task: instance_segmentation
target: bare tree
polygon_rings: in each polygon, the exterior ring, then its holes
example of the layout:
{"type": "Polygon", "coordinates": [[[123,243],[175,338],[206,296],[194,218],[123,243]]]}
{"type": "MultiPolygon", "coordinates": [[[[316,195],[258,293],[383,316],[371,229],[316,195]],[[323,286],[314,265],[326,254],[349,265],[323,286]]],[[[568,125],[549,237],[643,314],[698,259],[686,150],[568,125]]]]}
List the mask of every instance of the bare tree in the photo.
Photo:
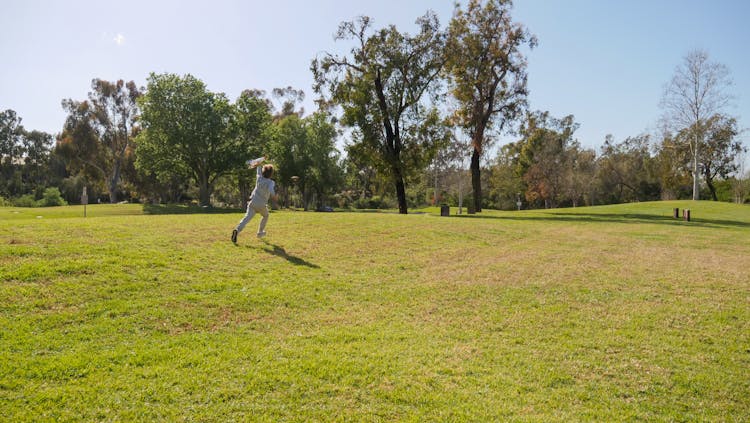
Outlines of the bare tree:
{"type": "Polygon", "coordinates": [[[664,117],[671,127],[677,131],[690,130],[693,136],[688,140],[692,159],[693,193],[693,200],[699,200],[699,151],[704,141],[706,133],[706,125],[710,117],[721,112],[729,103],[731,99],[728,89],[732,84],[727,67],[721,63],[711,62],[707,52],[700,50],[695,50],[690,52],[685,56],[682,64],[677,67],[671,81],[667,84],[660,104],[665,113],[664,117]]]}

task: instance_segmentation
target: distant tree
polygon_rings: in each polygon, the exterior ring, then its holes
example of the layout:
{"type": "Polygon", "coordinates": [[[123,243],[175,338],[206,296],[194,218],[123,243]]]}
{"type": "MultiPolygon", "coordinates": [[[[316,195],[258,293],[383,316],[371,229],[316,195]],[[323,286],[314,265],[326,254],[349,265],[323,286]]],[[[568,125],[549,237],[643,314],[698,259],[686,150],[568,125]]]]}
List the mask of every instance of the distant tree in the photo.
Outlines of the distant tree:
{"type": "Polygon", "coordinates": [[[279,120],[287,116],[294,114],[298,115],[299,117],[303,117],[304,113],[304,108],[300,107],[300,109],[296,110],[297,105],[303,101],[304,101],[305,95],[304,91],[296,89],[290,86],[283,88],[274,88],[272,91],[272,96],[281,102],[280,110],[274,115],[274,120],[279,120]]]}
{"type": "Polygon", "coordinates": [[[459,106],[456,114],[459,123],[470,135],[472,147],[471,165],[473,197],[476,211],[482,211],[482,194],[480,168],[480,159],[489,141],[488,133],[493,130],[500,132],[507,129],[512,122],[521,117],[527,105],[527,89],[526,60],[521,50],[526,45],[533,48],[537,42],[535,37],[522,25],[511,20],[512,0],[470,0],[465,11],[457,6],[449,26],[446,53],[448,59],[446,69],[451,81],[451,91],[459,106]]]}
{"type": "Polygon", "coordinates": [[[327,113],[320,111],[305,118],[306,140],[304,148],[310,164],[305,175],[307,180],[306,188],[315,194],[318,209],[324,205],[324,199],[339,187],[343,179],[343,172],[339,164],[340,154],[336,147],[336,141],[338,134],[335,127],[327,113]]]}
{"type": "Polygon", "coordinates": [[[592,205],[593,189],[597,167],[595,150],[589,149],[583,149],[577,142],[573,144],[568,152],[568,168],[565,176],[566,180],[564,184],[565,187],[564,192],[565,197],[572,203],[573,207],[577,207],[579,204],[592,205]]]}
{"type": "Polygon", "coordinates": [[[18,117],[15,111],[8,109],[0,112],[0,176],[2,176],[2,182],[0,185],[0,195],[9,196],[19,194],[13,187],[14,174],[19,166],[23,152],[23,137],[25,132],[21,123],[22,119],[18,117]]]}
{"type": "Polygon", "coordinates": [[[64,161],[67,172],[74,177],[83,178],[91,190],[90,185],[104,185],[108,172],[106,164],[106,157],[99,139],[99,135],[96,130],[92,121],[92,105],[87,101],[80,102],[67,99],[62,101],[63,108],[67,113],[62,132],[58,135],[54,153],[64,161]]]}
{"type": "Polygon", "coordinates": [[[433,186],[432,205],[438,205],[439,202],[445,202],[441,198],[442,191],[450,188],[460,163],[462,162],[465,156],[467,145],[459,140],[449,121],[446,121],[439,125],[430,126],[432,132],[429,136],[438,141],[436,152],[428,170],[429,179],[428,183],[433,186]]]}
{"type": "Polygon", "coordinates": [[[655,162],[655,172],[657,176],[661,191],[661,200],[671,200],[683,198],[689,198],[692,194],[692,179],[690,170],[692,161],[688,146],[681,142],[676,141],[674,135],[670,131],[665,131],[662,138],[661,142],[656,145],[654,158],[655,162]]]}
{"type": "Polygon", "coordinates": [[[490,175],[488,189],[488,196],[498,209],[511,210],[518,208],[517,202],[522,200],[520,196],[525,195],[527,188],[522,176],[519,172],[519,159],[523,143],[521,142],[511,142],[501,147],[495,160],[491,165],[489,169],[490,175]]]}
{"type": "Polygon", "coordinates": [[[658,181],[654,171],[655,164],[650,154],[650,138],[647,134],[634,137],[629,137],[620,143],[615,142],[612,136],[608,135],[601,149],[601,154],[598,161],[598,175],[601,191],[607,193],[605,199],[606,203],[617,203],[633,201],[645,201],[658,199],[660,193],[658,181]]]}
{"type": "Polygon", "coordinates": [[[735,159],[735,163],[737,168],[735,175],[731,180],[731,184],[732,194],[736,203],[740,204],[744,203],[750,193],[750,172],[747,171],[746,167],[747,149],[743,149],[737,156],[735,159]]]}
{"type": "MultiPolygon", "coordinates": [[[[80,102],[69,99],[62,101],[63,108],[68,112],[61,141],[65,145],[62,151],[67,154],[68,159],[98,170],[102,177],[106,177],[106,184],[111,204],[118,201],[122,172],[126,157],[133,145],[132,141],[138,129],[136,123],[138,116],[137,99],[142,93],[133,81],[127,83],[122,80],[111,82],[95,78],[92,82],[92,91],[88,93],[88,100],[80,102]]],[[[81,167],[73,162],[73,167],[81,167]]]]}
{"type": "Polygon", "coordinates": [[[151,73],[148,79],[147,92],[138,102],[142,110],[141,120],[143,128],[136,139],[137,149],[136,165],[141,171],[154,172],[162,181],[177,176],[191,178],[199,188],[200,205],[209,205],[214,184],[219,177],[242,166],[250,157],[251,148],[248,139],[237,136],[233,122],[234,110],[223,93],[215,94],[208,91],[204,83],[191,75],[159,74],[151,73]]]}
{"type": "Polygon", "coordinates": [[[338,163],[339,153],[335,146],[337,130],[325,112],[320,111],[302,119],[296,114],[289,115],[276,123],[270,147],[273,160],[278,166],[279,170],[276,177],[285,195],[285,201],[289,201],[290,190],[296,190],[301,197],[302,207],[308,209],[313,199],[317,202],[317,207],[321,207],[326,196],[338,187],[343,176],[338,163]]]}
{"type": "Polygon", "coordinates": [[[699,160],[702,173],[714,201],[718,201],[714,180],[718,177],[725,179],[738,170],[736,159],[744,149],[740,141],[736,139],[739,132],[736,120],[716,113],[704,123],[704,143],[699,160]]]}
{"type": "Polygon", "coordinates": [[[53,136],[44,132],[35,130],[30,132],[25,132],[22,143],[24,152],[23,175],[24,180],[30,189],[39,189],[47,187],[51,180],[52,175],[48,166],[50,158],[51,150],[54,140],[53,136]]]}
{"type": "Polygon", "coordinates": [[[728,89],[732,84],[727,67],[722,64],[710,61],[707,51],[696,50],[688,53],[685,57],[682,64],[678,66],[672,79],[666,87],[661,102],[661,106],[664,110],[666,119],[676,131],[690,131],[690,137],[686,140],[692,157],[693,195],[693,200],[699,200],[699,178],[700,172],[699,165],[701,150],[704,146],[708,120],[714,115],[722,112],[731,99],[728,89]]]}
{"type": "Polygon", "coordinates": [[[395,26],[390,26],[367,36],[371,25],[369,17],[361,17],[355,21],[341,23],[336,36],[336,40],[352,40],[355,44],[350,55],[341,57],[329,54],[322,58],[313,60],[311,68],[315,77],[315,92],[331,95],[330,101],[344,108],[343,124],[359,128],[355,138],[361,153],[376,160],[373,165],[388,172],[395,187],[400,214],[407,214],[405,182],[409,176],[424,169],[434,153],[433,140],[420,137],[425,132],[419,127],[435,122],[427,118],[431,110],[425,106],[425,93],[434,86],[443,64],[444,35],[435,14],[429,12],[417,20],[420,29],[419,33],[413,36],[399,32],[395,26]]]}
{"type": "MultiPolygon", "coordinates": [[[[264,153],[268,153],[269,131],[272,121],[271,111],[273,107],[270,101],[265,98],[265,92],[260,90],[244,90],[234,104],[235,111],[234,132],[238,138],[238,143],[243,146],[243,153],[253,158],[261,157],[264,153]]],[[[254,184],[255,170],[242,166],[234,170],[236,174],[240,197],[244,202],[249,197],[251,188],[254,184]]]]}
{"type": "Polygon", "coordinates": [[[545,208],[552,208],[557,207],[564,194],[566,181],[566,177],[570,164],[570,149],[578,147],[578,142],[572,139],[573,134],[579,125],[574,122],[574,117],[569,115],[561,119],[552,118],[548,112],[529,113],[521,129],[522,145],[518,160],[519,172],[523,177],[527,190],[524,197],[530,202],[542,202],[545,208]]]}

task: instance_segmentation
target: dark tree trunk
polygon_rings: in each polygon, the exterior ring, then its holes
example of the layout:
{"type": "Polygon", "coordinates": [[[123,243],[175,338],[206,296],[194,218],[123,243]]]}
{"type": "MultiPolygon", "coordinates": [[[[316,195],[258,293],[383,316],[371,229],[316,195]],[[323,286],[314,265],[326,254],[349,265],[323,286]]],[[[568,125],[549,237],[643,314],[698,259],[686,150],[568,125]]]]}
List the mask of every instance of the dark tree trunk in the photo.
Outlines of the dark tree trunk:
{"type": "Polygon", "coordinates": [[[473,196],[474,206],[476,212],[482,212],[482,193],[481,188],[480,165],[480,152],[475,148],[472,155],[470,169],[471,169],[472,183],[473,196]]]}
{"type": "Polygon", "coordinates": [[[201,206],[210,206],[210,189],[207,176],[201,176],[199,183],[199,198],[201,206]]]}
{"type": "Polygon", "coordinates": [[[400,168],[396,165],[394,165],[393,168],[394,181],[396,189],[399,211],[400,214],[408,214],[406,197],[405,190],[405,186],[400,168]]]}
{"type": "Polygon", "coordinates": [[[120,177],[120,167],[121,167],[119,162],[115,162],[112,176],[109,182],[109,191],[110,203],[114,204],[118,202],[117,193],[117,189],[120,177]]]}
{"type": "Polygon", "coordinates": [[[715,186],[714,186],[712,178],[711,179],[707,173],[704,177],[706,184],[710,191],[711,195],[713,201],[718,201],[718,199],[715,186]]]}

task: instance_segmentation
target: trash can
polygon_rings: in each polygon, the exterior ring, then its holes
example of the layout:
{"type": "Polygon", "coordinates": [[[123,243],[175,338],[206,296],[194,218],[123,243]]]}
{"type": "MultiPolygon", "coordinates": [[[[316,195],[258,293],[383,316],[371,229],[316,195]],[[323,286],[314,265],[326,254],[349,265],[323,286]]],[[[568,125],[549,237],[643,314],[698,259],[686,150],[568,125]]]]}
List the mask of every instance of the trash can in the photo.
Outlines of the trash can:
{"type": "Polygon", "coordinates": [[[441,205],[440,211],[440,215],[443,216],[450,216],[450,207],[447,205],[441,205]]]}

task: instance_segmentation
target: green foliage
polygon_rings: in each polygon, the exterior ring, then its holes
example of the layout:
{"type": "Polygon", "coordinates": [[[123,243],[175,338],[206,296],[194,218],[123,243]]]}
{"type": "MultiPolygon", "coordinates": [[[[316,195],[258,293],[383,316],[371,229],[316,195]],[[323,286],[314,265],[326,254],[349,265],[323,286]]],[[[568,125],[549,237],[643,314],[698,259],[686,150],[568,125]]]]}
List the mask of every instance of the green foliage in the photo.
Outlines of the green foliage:
{"type": "Polygon", "coordinates": [[[0,209],[0,260],[6,265],[0,266],[0,378],[3,418],[10,421],[154,421],[731,421],[750,414],[747,379],[749,269],[741,264],[750,253],[750,215],[746,205],[685,201],[557,210],[484,213],[466,218],[400,214],[273,212],[265,241],[241,234],[238,246],[229,242],[229,232],[242,214],[144,215],[140,205],[92,205],[85,220],[82,206],[30,210],[0,209]],[[692,209],[692,223],[671,218],[672,207],[692,209]]]}
{"type": "Polygon", "coordinates": [[[13,198],[12,202],[15,207],[39,207],[39,203],[33,194],[27,194],[14,199],[13,198]]]}
{"type": "Polygon", "coordinates": [[[511,15],[512,2],[508,0],[470,0],[464,11],[457,2],[453,18],[449,24],[446,50],[446,72],[449,79],[451,93],[458,105],[454,114],[454,122],[470,135],[472,153],[471,166],[474,204],[477,211],[481,211],[483,202],[480,159],[492,140],[492,135],[508,130],[526,109],[528,92],[526,68],[527,62],[522,50],[527,44],[531,49],[536,46],[537,40],[523,25],[513,22],[511,15]]]}
{"type": "Polygon", "coordinates": [[[351,40],[357,43],[350,56],[338,57],[328,54],[322,60],[315,59],[312,64],[318,94],[330,96],[329,101],[343,107],[342,123],[356,128],[349,154],[354,153],[384,174],[389,175],[395,187],[400,213],[407,213],[406,182],[410,176],[422,171],[435,154],[434,139],[425,135],[432,132],[429,126],[441,123],[435,110],[426,105],[426,93],[434,86],[443,63],[444,34],[434,13],[429,12],[417,20],[421,32],[413,36],[399,32],[393,25],[369,35],[370,19],[364,16],[355,21],[341,23],[336,36],[336,40],[351,40]]]}
{"type": "Polygon", "coordinates": [[[199,188],[200,204],[209,205],[214,185],[218,178],[243,167],[245,162],[260,149],[259,137],[266,122],[268,109],[256,98],[246,93],[241,96],[236,107],[230,104],[223,93],[216,94],[208,91],[203,82],[190,75],[182,77],[172,74],[152,74],[148,77],[148,92],[138,100],[143,112],[141,119],[143,130],[136,139],[137,147],[136,167],[144,172],[154,174],[163,182],[181,178],[191,179],[199,188]]]}
{"type": "Polygon", "coordinates": [[[325,199],[332,195],[341,184],[343,177],[339,162],[339,153],[335,146],[337,131],[328,114],[320,111],[302,119],[296,114],[291,114],[278,120],[275,124],[270,145],[271,157],[277,165],[276,179],[285,191],[287,203],[292,195],[301,195],[301,206],[308,210],[313,197],[317,200],[314,208],[322,207],[325,199]]]}
{"type": "Polygon", "coordinates": [[[142,88],[139,89],[133,81],[127,82],[120,80],[113,82],[93,78],[87,100],[77,101],[70,99],[63,100],[63,107],[68,114],[58,148],[58,153],[67,159],[69,173],[84,176],[96,183],[100,183],[106,187],[110,202],[116,203],[123,188],[121,184],[123,172],[133,148],[133,138],[137,130],[138,109],[136,101],[141,95],[142,88]]]}
{"type": "Polygon", "coordinates": [[[68,203],[62,198],[61,193],[59,189],[55,187],[51,187],[44,190],[42,198],[39,202],[39,205],[43,207],[56,206],[64,206],[68,203]]]}

